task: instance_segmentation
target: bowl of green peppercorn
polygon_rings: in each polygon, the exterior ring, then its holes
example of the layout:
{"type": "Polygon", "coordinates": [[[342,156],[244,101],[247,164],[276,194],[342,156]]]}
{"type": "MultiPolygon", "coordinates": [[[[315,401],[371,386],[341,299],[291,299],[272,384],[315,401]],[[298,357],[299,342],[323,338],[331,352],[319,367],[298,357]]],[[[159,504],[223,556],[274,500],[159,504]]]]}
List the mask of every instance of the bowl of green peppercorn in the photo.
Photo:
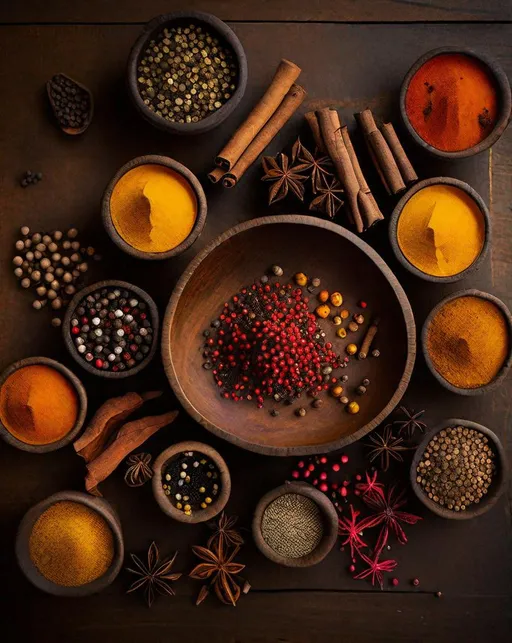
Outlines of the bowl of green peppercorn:
{"type": "Polygon", "coordinates": [[[195,11],[180,11],[154,17],[145,27],[132,48],[128,62],[128,89],[135,106],[144,118],[156,127],[174,134],[198,134],[211,130],[225,120],[238,105],[245,91],[247,80],[247,61],[243,47],[234,32],[223,22],[211,14],[195,11]]]}

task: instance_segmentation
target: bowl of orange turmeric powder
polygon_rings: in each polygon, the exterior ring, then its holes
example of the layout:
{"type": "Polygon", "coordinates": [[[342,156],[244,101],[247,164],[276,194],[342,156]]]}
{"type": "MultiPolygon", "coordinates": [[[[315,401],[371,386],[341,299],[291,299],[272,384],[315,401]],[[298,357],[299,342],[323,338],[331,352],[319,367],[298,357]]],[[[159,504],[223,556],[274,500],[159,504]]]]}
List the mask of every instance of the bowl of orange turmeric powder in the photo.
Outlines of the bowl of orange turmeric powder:
{"type": "Polygon", "coordinates": [[[439,157],[453,159],[473,156],[491,147],[501,136],[507,127],[511,114],[511,90],[507,75],[497,63],[470,49],[455,47],[443,47],[426,52],[409,70],[402,84],[400,96],[400,110],[404,124],[413,139],[426,150],[439,157]]]}
{"type": "Polygon", "coordinates": [[[135,158],[124,165],[114,176],[105,190],[102,203],[102,214],[104,226],[111,239],[123,251],[139,259],[154,260],[168,259],[183,253],[192,246],[204,228],[207,210],[206,198],[200,182],[188,168],[171,158],[157,155],[148,155],[135,158]]]}
{"type": "Polygon", "coordinates": [[[0,376],[0,436],[9,444],[19,449],[35,453],[44,453],[56,450],[65,446],[74,440],[83,426],[87,410],[87,396],[81,381],[67,368],[55,360],[43,357],[31,357],[13,363],[0,376]]]}

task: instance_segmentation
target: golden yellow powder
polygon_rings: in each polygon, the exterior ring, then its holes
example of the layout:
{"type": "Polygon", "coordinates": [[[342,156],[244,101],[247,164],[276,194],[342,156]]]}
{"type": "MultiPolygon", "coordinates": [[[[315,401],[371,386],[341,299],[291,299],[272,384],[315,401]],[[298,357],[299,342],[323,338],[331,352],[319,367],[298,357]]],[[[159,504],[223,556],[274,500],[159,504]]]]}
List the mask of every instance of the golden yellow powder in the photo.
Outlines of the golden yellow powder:
{"type": "Polygon", "coordinates": [[[29,551],[31,559],[41,574],[50,581],[61,586],[74,587],[85,585],[103,576],[110,567],[114,556],[114,540],[112,532],[104,518],[94,510],[80,503],[69,501],[62,501],[51,506],[40,516],[34,525],[29,541],[29,551]]]}
{"type": "Polygon", "coordinates": [[[160,253],[168,251],[178,246],[188,237],[194,226],[197,214],[197,200],[192,186],[181,174],[167,167],[156,164],[146,164],[134,168],[123,175],[115,185],[110,200],[110,208],[113,225],[125,242],[140,251],[160,253]]]}
{"type": "Polygon", "coordinates": [[[453,276],[467,269],[478,257],[484,245],[485,232],[484,219],[477,203],[466,192],[455,186],[438,184],[425,187],[412,196],[403,208],[398,221],[397,236],[399,247],[409,262],[419,270],[427,274],[440,277],[453,276]]]}

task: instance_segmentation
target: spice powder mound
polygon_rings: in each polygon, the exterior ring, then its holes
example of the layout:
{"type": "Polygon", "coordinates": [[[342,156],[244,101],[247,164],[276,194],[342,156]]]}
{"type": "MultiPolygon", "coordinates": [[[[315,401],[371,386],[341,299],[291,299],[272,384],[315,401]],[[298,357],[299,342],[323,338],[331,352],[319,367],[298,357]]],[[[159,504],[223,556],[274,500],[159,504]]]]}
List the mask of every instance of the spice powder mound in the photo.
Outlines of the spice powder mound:
{"type": "Polygon", "coordinates": [[[69,501],[62,501],[53,505],[46,510],[35,523],[29,541],[29,552],[31,560],[44,577],[55,584],[68,587],[76,587],[88,584],[104,575],[110,567],[114,556],[114,541],[112,531],[102,516],[92,509],[80,503],[69,501]]]}
{"type": "Polygon", "coordinates": [[[309,555],[316,549],[320,542],[324,532],[322,516],[320,510],[314,501],[299,494],[290,493],[280,496],[269,504],[263,514],[261,524],[261,532],[266,544],[281,556],[289,558],[299,558],[309,555]]]}

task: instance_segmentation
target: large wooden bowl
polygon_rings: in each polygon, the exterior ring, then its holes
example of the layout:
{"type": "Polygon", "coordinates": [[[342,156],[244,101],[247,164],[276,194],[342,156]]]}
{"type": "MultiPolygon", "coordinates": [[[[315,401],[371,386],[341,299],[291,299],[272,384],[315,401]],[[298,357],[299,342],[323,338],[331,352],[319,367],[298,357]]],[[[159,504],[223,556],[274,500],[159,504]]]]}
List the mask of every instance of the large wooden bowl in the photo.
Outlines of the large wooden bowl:
{"type": "MultiPolygon", "coordinates": [[[[334,451],[362,437],[379,425],[394,408],[404,394],[412,373],[416,351],[415,324],[410,304],[395,276],[378,254],[354,234],[335,224],[307,216],[287,215],[260,218],[234,227],[209,244],[189,265],[175,288],[167,308],[162,330],[162,352],[164,367],[172,387],[187,412],[211,432],[244,448],[269,455],[290,456],[334,451]],[[353,400],[353,391],[366,376],[372,381],[368,393],[359,399],[361,409],[358,415],[349,415],[335,398],[327,399],[321,410],[310,409],[310,399],[300,400],[308,410],[306,417],[298,418],[294,413],[297,403],[292,406],[279,405],[279,417],[272,417],[268,411],[277,404],[266,403],[262,410],[249,402],[236,403],[221,398],[210,371],[202,369],[203,332],[218,315],[224,303],[241,288],[264,274],[272,264],[279,264],[285,270],[283,280],[299,271],[322,279],[322,286],[332,291],[337,289],[344,295],[344,305],[352,312],[361,312],[356,303],[363,298],[368,304],[368,311],[380,314],[381,320],[376,341],[382,356],[360,361],[354,358],[345,372],[349,377],[347,392],[353,400]]],[[[326,321],[321,324],[334,336],[332,322],[326,321]]]]}

